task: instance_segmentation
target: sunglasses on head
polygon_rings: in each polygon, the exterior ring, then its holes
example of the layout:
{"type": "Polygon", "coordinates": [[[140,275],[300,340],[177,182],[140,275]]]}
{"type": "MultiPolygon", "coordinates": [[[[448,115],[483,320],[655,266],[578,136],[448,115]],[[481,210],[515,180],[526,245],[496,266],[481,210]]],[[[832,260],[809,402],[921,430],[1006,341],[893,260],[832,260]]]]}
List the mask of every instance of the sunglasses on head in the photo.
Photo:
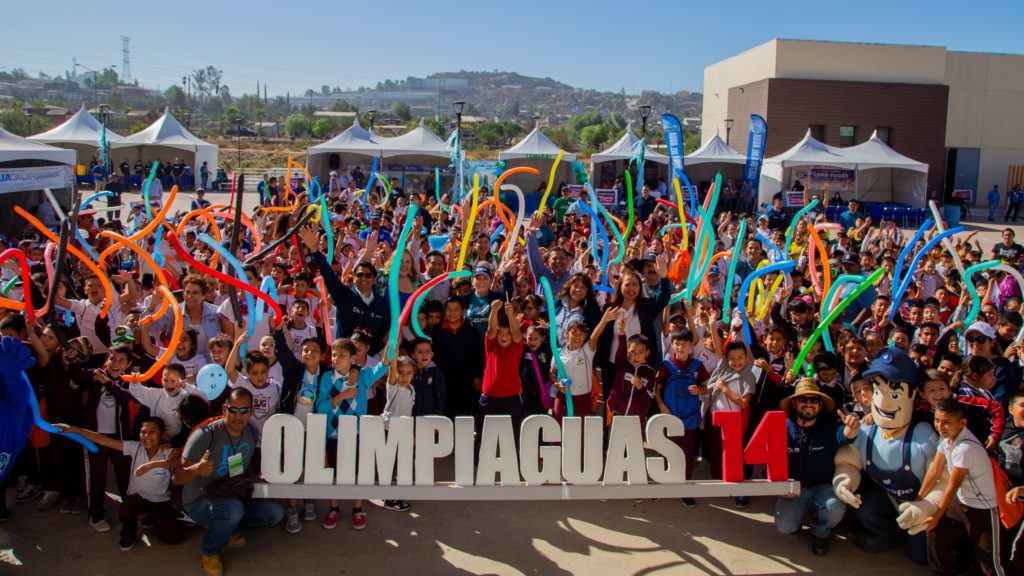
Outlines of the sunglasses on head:
{"type": "Polygon", "coordinates": [[[228,412],[232,414],[243,414],[241,415],[249,414],[252,409],[251,407],[238,407],[229,405],[227,408],[228,412]]]}

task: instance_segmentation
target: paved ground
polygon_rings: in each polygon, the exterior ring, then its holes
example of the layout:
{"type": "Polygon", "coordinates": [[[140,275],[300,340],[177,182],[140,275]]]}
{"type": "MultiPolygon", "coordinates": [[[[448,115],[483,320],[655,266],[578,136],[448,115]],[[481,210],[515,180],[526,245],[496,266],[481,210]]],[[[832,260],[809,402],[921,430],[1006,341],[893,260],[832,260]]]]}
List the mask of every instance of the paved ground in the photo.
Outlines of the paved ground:
{"type": "MultiPolygon", "coordinates": [[[[370,503],[367,529],[358,533],[351,530],[345,517],[337,531],[324,531],[318,523],[306,524],[301,535],[287,535],[281,527],[248,533],[249,547],[225,552],[227,574],[360,574],[364,573],[471,574],[593,574],[752,575],[829,573],[911,576],[929,574],[928,570],[911,564],[899,549],[880,555],[864,555],[852,545],[846,523],[840,526],[830,555],[822,559],[811,555],[809,535],[783,536],[772,527],[773,498],[754,498],[750,510],[737,511],[727,499],[702,499],[694,509],[686,509],[677,500],[588,502],[431,502],[413,503],[412,513],[389,512],[370,503]]],[[[185,542],[177,546],[150,544],[151,530],[144,544],[125,554],[117,549],[117,533],[97,534],[88,527],[85,516],[60,516],[56,511],[38,512],[33,505],[11,505],[12,519],[0,527],[0,574],[94,574],[199,573],[199,529],[191,529],[185,542]]],[[[1002,225],[970,223],[987,250],[998,238],[1002,225]]],[[[187,210],[188,197],[182,195],[173,208],[187,210]]],[[[210,194],[213,203],[226,203],[227,194],[210,194]]],[[[115,505],[108,504],[108,519],[116,526],[115,505]]],[[[256,199],[247,194],[246,206],[256,199]]]]}
{"type": "MultiPolygon", "coordinates": [[[[302,574],[376,574],[416,572],[421,575],[446,574],[633,574],[720,575],[819,574],[842,567],[844,575],[926,575],[928,570],[911,564],[900,549],[877,555],[865,555],[853,546],[844,530],[834,538],[832,553],[823,559],[810,554],[810,535],[786,536],[777,533],[772,525],[773,498],[754,498],[750,510],[737,511],[727,499],[700,499],[696,508],[686,509],[678,500],[634,501],[413,503],[412,513],[395,513],[367,504],[368,526],[362,533],[351,530],[346,517],[335,531],[326,531],[317,523],[305,524],[301,535],[289,535],[280,527],[247,533],[248,548],[224,552],[227,574],[285,574],[296,569],[302,574]]],[[[148,529],[146,541],[125,554],[117,549],[115,505],[108,505],[108,517],[116,532],[98,535],[89,528],[86,517],[36,511],[33,504],[12,505],[12,519],[0,528],[0,574],[153,574],[155,566],[175,567],[181,574],[200,573],[199,554],[200,528],[191,529],[184,543],[172,547],[154,541],[154,531],[148,529]]]]}

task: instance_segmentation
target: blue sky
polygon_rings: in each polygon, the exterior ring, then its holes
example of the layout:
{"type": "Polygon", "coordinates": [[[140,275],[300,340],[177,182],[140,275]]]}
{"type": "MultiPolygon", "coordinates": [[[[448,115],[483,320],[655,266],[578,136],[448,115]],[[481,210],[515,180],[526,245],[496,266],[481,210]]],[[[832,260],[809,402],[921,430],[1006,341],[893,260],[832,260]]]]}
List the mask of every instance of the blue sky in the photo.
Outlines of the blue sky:
{"type": "Polygon", "coordinates": [[[299,93],[325,84],[345,88],[442,71],[497,69],[559,80],[577,87],[635,92],[645,89],[702,91],[703,67],[776,37],[844,41],[934,45],[965,51],[1024,53],[1024,2],[943,2],[861,0],[856,2],[681,2],[638,1],[543,2],[534,0],[463,2],[451,0],[380,0],[354,3],[321,0],[228,2],[179,0],[174,2],[74,2],[49,0],[44,8],[27,1],[5,6],[5,34],[0,37],[0,67],[59,73],[71,69],[73,57],[94,70],[121,63],[121,35],[130,35],[132,73],[144,86],[165,88],[193,70],[211,64],[221,69],[234,95],[254,92],[258,80],[268,82],[268,94],[299,93]]]}

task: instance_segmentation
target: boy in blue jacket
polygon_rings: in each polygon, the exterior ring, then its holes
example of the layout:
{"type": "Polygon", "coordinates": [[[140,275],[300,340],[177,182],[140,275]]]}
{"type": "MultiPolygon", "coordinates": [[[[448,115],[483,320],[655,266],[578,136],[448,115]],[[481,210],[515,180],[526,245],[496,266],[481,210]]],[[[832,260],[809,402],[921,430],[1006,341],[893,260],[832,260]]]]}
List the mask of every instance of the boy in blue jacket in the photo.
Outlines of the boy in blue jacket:
{"type": "MultiPolygon", "coordinates": [[[[685,429],[685,436],[671,437],[684,451],[686,462],[686,477],[689,481],[693,476],[697,434],[702,425],[702,409],[700,397],[690,391],[692,386],[700,387],[709,380],[710,375],[701,361],[692,357],[694,334],[690,328],[684,328],[671,334],[671,346],[672,352],[663,362],[656,375],[656,398],[661,413],[674,415],[682,419],[685,429]]],[[[690,508],[695,504],[693,498],[682,498],[683,503],[690,508]]]]}
{"type": "MultiPolygon", "coordinates": [[[[367,396],[367,389],[388,372],[389,359],[385,356],[376,367],[361,369],[353,364],[352,359],[356,352],[355,344],[349,339],[341,338],[334,341],[331,346],[331,361],[333,369],[322,375],[319,381],[315,404],[317,414],[328,414],[326,451],[330,467],[337,467],[338,417],[344,415],[362,416],[366,414],[368,401],[367,396]]],[[[366,515],[362,508],[362,500],[354,500],[352,512],[352,529],[361,530],[366,526],[366,515]]],[[[324,528],[330,530],[336,528],[340,514],[337,500],[331,500],[329,512],[323,523],[324,528]]]]}

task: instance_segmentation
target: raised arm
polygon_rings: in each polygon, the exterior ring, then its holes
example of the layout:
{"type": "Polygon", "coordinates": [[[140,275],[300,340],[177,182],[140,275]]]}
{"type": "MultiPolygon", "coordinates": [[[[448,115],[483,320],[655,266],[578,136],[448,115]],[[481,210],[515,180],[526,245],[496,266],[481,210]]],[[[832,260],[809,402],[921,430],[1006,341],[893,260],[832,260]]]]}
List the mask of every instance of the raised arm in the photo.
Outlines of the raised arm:
{"type": "Polygon", "coordinates": [[[119,452],[123,451],[123,442],[102,434],[76,426],[65,424],[54,424],[59,428],[62,433],[76,433],[97,444],[119,452]]]}

